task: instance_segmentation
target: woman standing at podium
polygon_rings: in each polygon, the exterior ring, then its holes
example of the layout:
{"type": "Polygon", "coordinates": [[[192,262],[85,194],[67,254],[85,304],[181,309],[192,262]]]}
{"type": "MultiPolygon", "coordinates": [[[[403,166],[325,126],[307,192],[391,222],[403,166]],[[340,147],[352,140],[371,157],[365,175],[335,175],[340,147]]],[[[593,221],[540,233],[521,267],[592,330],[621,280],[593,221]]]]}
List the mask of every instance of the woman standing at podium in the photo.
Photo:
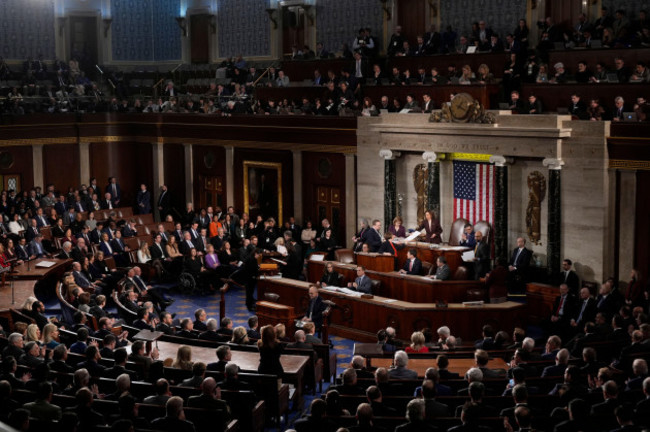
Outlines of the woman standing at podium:
{"type": "Polygon", "coordinates": [[[324,271],[323,275],[320,280],[320,286],[323,287],[330,286],[339,287],[340,274],[334,270],[334,266],[331,262],[327,262],[324,271]]]}
{"type": "Polygon", "coordinates": [[[418,230],[425,229],[425,241],[430,243],[439,244],[441,243],[441,239],[440,234],[442,233],[442,229],[440,223],[435,214],[432,210],[427,210],[425,213],[425,218],[422,222],[418,228],[418,230]]]}

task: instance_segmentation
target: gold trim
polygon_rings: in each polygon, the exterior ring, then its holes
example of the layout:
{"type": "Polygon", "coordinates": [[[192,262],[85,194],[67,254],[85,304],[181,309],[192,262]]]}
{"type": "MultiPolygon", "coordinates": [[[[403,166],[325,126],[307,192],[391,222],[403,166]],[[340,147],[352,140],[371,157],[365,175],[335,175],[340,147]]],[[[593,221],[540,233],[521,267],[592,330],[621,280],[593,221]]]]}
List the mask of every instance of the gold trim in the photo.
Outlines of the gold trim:
{"type": "Polygon", "coordinates": [[[283,203],[282,194],[282,164],[280,163],[255,161],[243,161],[244,187],[244,211],[250,215],[249,190],[249,184],[248,169],[257,167],[260,168],[275,168],[277,171],[277,178],[278,188],[277,192],[278,200],[278,222],[277,226],[281,228],[283,222],[282,218],[283,210],[282,201],[283,203]]]}
{"type": "Polygon", "coordinates": [[[0,146],[3,147],[15,146],[32,145],[64,144],[74,144],[78,143],[77,137],[61,137],[59,138],[44,138],[22,139],[14,139],[0,140],[0,146]]]}
{"type": "Polygon", "coordinates": [[[650,161],[640,161],[622,160],[610,159],[609,163],[609,167],[614,169],[635,170],[650,170],[650,161]]]}
{"type": "Polygon", "coordinates": [[[487,154],[463,153],[448,153],[448,160],[461,160],[479,162],[489,162],[491,155],[487,154]]]}

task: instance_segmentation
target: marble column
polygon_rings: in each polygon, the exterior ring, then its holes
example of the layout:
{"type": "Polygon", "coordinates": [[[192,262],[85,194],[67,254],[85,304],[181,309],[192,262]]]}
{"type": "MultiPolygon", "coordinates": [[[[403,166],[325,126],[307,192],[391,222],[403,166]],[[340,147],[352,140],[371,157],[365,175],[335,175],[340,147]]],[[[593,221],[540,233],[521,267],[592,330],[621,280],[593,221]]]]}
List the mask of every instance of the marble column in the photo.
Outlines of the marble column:
{"type": "Polygon", "coordinates": [[[355,154],[349,154],[345,153],[345,183],[350,186],[345,188],[345,193],[346,229],[346,245],[349,249],[353,247],[352,237],[353,233],[356,233],[358,216],[357,213],[357,198],[356,163],[356,159],[355,154]]]}
{"type": "Polygon", "coordinates": [[[293,177],[294,181],[293,186],[293,205],[294,211],[293,215],[296,220],[303,221],[303,183],[297,179],[302,179],[302,151],[298,150],[292,150],[293,162],[293,177]]]}
{"type": "Polygon", "coordinates": [[[426,190],[427,203],[426,208],[429,210],[433,210],[438,217],[441,214],[440,209],[440,163],[437,159],[437,154],[434,152],[424,152],[422,157],[427,163],[427,171],[428,175],[427,179],[426,190]]]}
{"type": "Polygon", "coordinates": [[[400,156],[399,152],[392,151],[388,149],[383,149],[379,151],[379,156],[384,159],[384,226],[391,224],[397,213],[396,175],[396,158],[400,156]]]}
{"type": "Polygon", "coordinates": [[[549,168],[548,185],[548,215],[547,266],[549,274],[553,274],[560,271],[561,259],[561,195],[561,170],[564,163],[563,159],[547,158],[543,160],[543,165],[549,168]]]}
{"type": "Polygon", "coordinates": [[[164,161],[164,150],[163,143],[156,142],[152,143],[153,171],[153,184],[151,188],[153,207],[154,209],[153,214],[157,221],[160,215],[157,209],[157,205],[161,190],[161,186],[165,184],[164,161]]]}
{"type": "Polygon", "coordinates": [[[36,144],[32,146],[33,172],[33,183],[34,187],[40,186],[44,191],[45,187],[43,173],[43,144],[36,144]]]}
{"type": "Polygon", "coordinates": [[[494,223],[494,234],[493,236],[495,248],[495,260],[499,259],[508,260],[508,175],[507,164],[512,162],[503,156],[497,155],[490,156],[489,162],[495,164],[495,177],[496,187],[494,203],[495,208],[494,223]]]}
{"type": "MultiPolygon", "coordinates": [[[[89,182],[91,176],[90,171],[90,153],[89,149],[90,143],[86,142],[79,142],[79,154],[80,176],[80,180],[82,184],[88,184],[85,182],[89,182]]],[[[98,196],[101,196],[101,190],[98,194],[98,196]]]]}
{"type": "Polygon", "coordinates": [[[234,206],[235,201],[234,184],[234,146],[225,146],[225,166],[226,172],[225,176],[226,192],[226,206],[234,206]]]}
{"type": "Polygon", "coordinates": [[[185,178],[185,194],[187,202],[190,202],[194,204],[193,172],[193,148],[192,144],[184,144],[185,178]]]}

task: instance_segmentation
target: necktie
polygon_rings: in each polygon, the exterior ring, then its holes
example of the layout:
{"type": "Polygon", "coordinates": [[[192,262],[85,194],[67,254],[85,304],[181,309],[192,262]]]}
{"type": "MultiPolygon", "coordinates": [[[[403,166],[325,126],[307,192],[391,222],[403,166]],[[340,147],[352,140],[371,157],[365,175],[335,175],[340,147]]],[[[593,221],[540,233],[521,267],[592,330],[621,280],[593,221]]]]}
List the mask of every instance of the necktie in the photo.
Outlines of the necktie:
{"type": "Polygon", "coordinates": [[[163,250],[159,243],[156,243],[157,246],[161,252],[161,253],[164,258],[164,254],[165,255],[163,250]]]}
{"type": "Polygon", "coordinates": [[[78,211],[83,212],[83,209],[81,203],[77,203],[78,209],[78,211]]]}
{"type": "Polygon", "coordinates": [[[413,260],[410,260],[409,268],[409,272],[411,272],[413,267],[413,260]]]}
{"type": "Polygon", "coordinates": [[[43,226],[46,226],[47,224],[47,223],[44,217],[42,216],[40,216],[41,221],[43,226]]]}
{"type": "Polygon", "coordinates": [[[605,296],[602,296],[597,305],[598,308],[601,308],[606,298],[605,296]]]}
{"type": "Polygon", "coordinates": [[[513,264],[516,266],[517,264],[518,259],[521,253],[522,249],[518,249],[518,251],[513,264]]]}
{"type": "Polygon", "coordinates": [[[105,244],[110,254],[114,253],[113,252],[112,249],[107,241],[106,243],[105,241],[105,244]]]}
{"type": "Polygon", "coordinates": [[[38,254],[41,255],[42,255],[42,249],[40,243],[36,242],[37,250],[38,254]]]}
{"type": "Polygon", "coordinates": [[[116,185],[114,184],[112,185],[113,195],[113,199],[116,199],[117,198],[116,185]]]}
{"type": "Polygon", "coordinates": [[[163,240],[163,241],[167,242],[167,239],[166,234],[162,233],[161,232],[161,236],[163,240]]]}
{"type": "Polygon", "coordinates": [[[187,240],[187,243],[190,248],[194,248],[194,244],[189,240],[187,240]]]}
{"type": "Polygon", "coordinates": [[[577,322],[581,322],[582,316],[586,307],[588,300],[585,300],[583,303],[581,310],[581,311],[578,317],[577,322]]]}
{"type": "Polygon", "coordinates": [[[558,315],[559,316],[562,311],[563,305],[565,298],[565,296],[561,296],[557,311],[556,310],[556,315],[558,315]]]}

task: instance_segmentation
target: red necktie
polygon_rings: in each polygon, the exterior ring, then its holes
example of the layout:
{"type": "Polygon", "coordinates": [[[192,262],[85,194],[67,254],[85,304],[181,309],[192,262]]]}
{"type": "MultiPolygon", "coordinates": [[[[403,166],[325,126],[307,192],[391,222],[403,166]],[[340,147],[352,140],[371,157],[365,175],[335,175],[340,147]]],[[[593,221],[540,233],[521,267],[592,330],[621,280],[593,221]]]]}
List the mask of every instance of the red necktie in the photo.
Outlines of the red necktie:
{"type": "Polygon", "coordinates": [[[410,260],[409,268],[409,272],[412,271],[413,265],[413,260],[410,260]]]}
{"type": "Polygon", "coordinates": [[[559,314],[562,309],[564,301],[564,296],[561,296],[560,302],[557,309],[556,314],[557,315],[559,316],[559,314]]]}

